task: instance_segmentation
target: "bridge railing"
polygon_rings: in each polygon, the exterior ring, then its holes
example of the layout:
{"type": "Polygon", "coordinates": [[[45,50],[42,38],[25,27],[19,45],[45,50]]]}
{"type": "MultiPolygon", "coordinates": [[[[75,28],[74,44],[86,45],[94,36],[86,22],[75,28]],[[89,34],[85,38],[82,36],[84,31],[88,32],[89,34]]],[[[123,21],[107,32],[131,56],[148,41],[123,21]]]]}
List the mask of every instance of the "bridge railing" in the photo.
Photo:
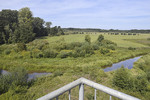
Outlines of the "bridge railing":
{"type": "Polygon", "coordinates": [[[99,90],[104,92],[110,95],[110,99],[109,97],[110,100],[112,99],[112,95],[113,96],[120,99],[125,100],[141,100],[139,99],[134,97],[118,91],[105,86],[94,82],[84,78],[80,78],[76,80],[56,90],[42,97],[37,99],[38,100],[50,100],[56,98],[56,100],[58,100],[58,97],[64,93],[68,91],[69,91],[69,95],[68,93],[69,97],[68,95],[69,100],[71,100],[71,89],[77,86],[79,86],[79,100],[84,100],[84,84],[94,88],[95,90],[94,100],[96,100],[96,91],[99,90]]]}

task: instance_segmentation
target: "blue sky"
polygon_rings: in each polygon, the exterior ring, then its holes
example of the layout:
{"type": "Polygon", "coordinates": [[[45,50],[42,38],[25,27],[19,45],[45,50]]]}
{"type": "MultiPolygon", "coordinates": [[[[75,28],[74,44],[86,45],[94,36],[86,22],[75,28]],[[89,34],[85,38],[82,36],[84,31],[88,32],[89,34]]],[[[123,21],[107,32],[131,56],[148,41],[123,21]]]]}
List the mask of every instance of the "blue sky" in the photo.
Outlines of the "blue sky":
{"type": "Polygon", "coordinates": [[[112,29],[150,29],[150,0],[0,0],[0,10],[5,9],[9,9],[18,10],[21,8],[25,7],[29,7],[33,13],[33,17],[38,17],[37,16],[42,18],[46,21],[51,21],[53,24],[53,26],[58,25],[56,26],[66,27],[87,28],[91,28],[112,29]]]}

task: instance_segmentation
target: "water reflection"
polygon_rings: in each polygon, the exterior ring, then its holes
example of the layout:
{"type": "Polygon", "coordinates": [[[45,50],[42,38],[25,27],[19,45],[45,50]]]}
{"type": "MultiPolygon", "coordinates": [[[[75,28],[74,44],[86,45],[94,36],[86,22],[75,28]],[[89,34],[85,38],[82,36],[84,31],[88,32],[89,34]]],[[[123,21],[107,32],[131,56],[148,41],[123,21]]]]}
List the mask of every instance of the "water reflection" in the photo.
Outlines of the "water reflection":
{"type": "Polygon", "coordinates": [[[111,67],[108,67],[104,69],[104,72],[107,72],[115,70],[119,68],[123,65],[125,68],[132,69],[133,67],[134,62],[135,62],[143,56],[138,56],[140,57],[131,58],[133,59],[128,59],[124,61],[122,61],[118,63],[113,64],[111,67]]]}
{"type": "MultiPolygon", "coordinates": [[[[43,72],[41,73],[35,73],[37,72],[28,74],[28,81],[34,79],[35,79],[42,76],[51,75],[52,73],[43,72]]],[[[10,73],[11,72],[9,72],[5,70],[0,70],[0,72],[2,75],[6,75],[10,73]]]]}

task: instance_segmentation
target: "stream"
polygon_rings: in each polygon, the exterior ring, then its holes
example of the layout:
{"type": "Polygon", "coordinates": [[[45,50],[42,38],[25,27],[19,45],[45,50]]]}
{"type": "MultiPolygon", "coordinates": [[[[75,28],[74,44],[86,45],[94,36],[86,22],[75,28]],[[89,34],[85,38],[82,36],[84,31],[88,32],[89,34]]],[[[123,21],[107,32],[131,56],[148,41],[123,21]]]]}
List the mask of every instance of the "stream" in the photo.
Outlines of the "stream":
{"type": "MultiPolygon", "coordinates": [[[[114,71],[112,70],[117,70],[117,69],[122,67],[120,66],[124,66],[125,68],[132,69],[133,67],[134,62],[135,62],[143,56],[138,56],[140,57],[136,57],[129,59],[116,63],[115,63],[110,67],[108,67],[104,69],[103,68],[104,72],[114,71]]],[[[43,72],[39,73],[35,72],[33,73],[29,73],[28,76],[28,81],[33,80],[31,79],[36,79],[38,77],[44,76],[52,74],[52,73],[43,72]]],[[[4,75],[11,73],[5,70],[1,70],[1,74],[4,75]]]]}
{"type": "Polygon", "coordinates": [[[113,70],[117,70],[117,69],[122,67],[123,65],[125,68],[132,69],[133,68],[134,62],[135,62],[143,56],[138,56],[140,57],[136,57],[129,59],[116,63],[115,63],[110,67],[106,67],[108,68],[103,69],[105,73],[106,72],[113,71],[113,70]]]}
{"type": "MultiPolygon", "coordinates": [[[[28,81],[33,80],[31,79],[36,79],[36,78],[48,75],[51,75],[52,73],[43,72],[39,73],[35,72],[33,73],[29,73],[28,76],[28,81]]],[[[10,73],[11,72],[9,72],[5,70],[1,70],[1,74],[4,75],[6,75],[10,73]]]]}

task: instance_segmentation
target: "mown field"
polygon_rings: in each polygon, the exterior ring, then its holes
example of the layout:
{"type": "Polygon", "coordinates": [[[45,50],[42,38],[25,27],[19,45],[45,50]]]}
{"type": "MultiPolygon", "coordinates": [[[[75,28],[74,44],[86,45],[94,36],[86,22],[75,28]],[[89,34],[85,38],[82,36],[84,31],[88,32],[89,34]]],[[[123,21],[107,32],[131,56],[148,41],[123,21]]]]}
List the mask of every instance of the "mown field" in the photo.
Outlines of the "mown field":
{"type": "MultiPolygon", "coordinates": [[[[144,42],[140,41],[140,44],[137,40],[149,41],[146,39],[150,37],[150,34],[142,34],[134,36],[110,35],[101,33],[104,37],[105,42],[101,42],[105,44],[103,46],[102,44],[95,46],[98,37],[100,33],[95,34],[89,34],[91,41],[89,44],[85,43],[85,38],[86,34],[65,35],[59,36],[49,37],[45,37],[39,38],[30,43],[26,44],[26,49],[19,50],[18,44],[4,45],[0,45],[0,69],[10,70],[12,68],[19,67],[23,67],[29,72],[52,72],[53,74],[49,76],[40,78],[28,86],[20,89],[20,87],[17,88],[18,90],[11,88],[7,92],[0,95],[0,100],[33,100],[46,94],[68,83],[81,77],[84,77],[104,85],[118,90],[137,97],[143,100],[149,100],[150,90],[150,84],[148,76],[148,72],[150,64],[148,62],[150,50],[148,45],[144,42]],[[125,78],[130,80],[125,84],[121,84],[129,88],[120,87],[118,80],[114,82],[115,76],[117,71],[108,72],[104,72],[102,69],[107,66],[109,66],[114,63],[130,58],[135,57],[140,55],[144,56],[135,64],[133,69],[129,70],[125,69],[125,73],[129,75],[125,78]],[[81,55],[76,56],[79,52],[81,55]],[[140,68],[144,65],[144,69],[140,68]],[[80,52],[84,50],[86,52],[80,52]],[[73,47],[75,44],[75,48],[73,47]],[[81,54],[85,53],[85,55],[81,54]],[[129,83],[131,83],[129,87],[129,83]],[[139,83],[138,85],[135,83],[139,83]]],[[[85,100],[93,100],[94,93],[94,89],[88,88],[90,87],[85,86],[85,100]]],[[[105,100],[109,100],[109,95],[98,91],[98,95],[97,99],[105,100]]],[[[78,87],[73,90],[71,95],[73,100],[77,100],[78,96],[78,87]]],[[[60,97],[61,100],[68,100],[67,93],[60,97]]],[[[117,99],[113,97],[113,100],[119,100],[117,99]]]]}

